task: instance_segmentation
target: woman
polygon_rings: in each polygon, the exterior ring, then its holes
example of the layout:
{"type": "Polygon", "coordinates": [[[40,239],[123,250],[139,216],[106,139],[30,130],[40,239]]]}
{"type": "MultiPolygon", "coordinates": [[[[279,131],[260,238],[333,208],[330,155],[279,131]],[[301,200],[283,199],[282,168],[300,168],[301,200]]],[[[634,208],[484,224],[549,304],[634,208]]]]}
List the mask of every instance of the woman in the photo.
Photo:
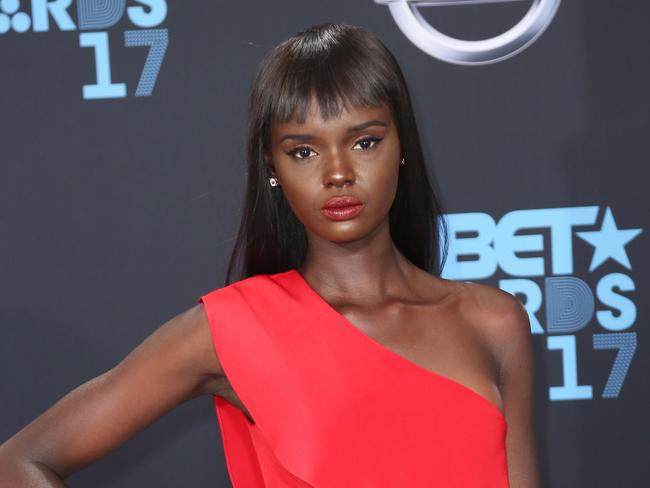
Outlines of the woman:
{"type": "Polygon", "coordinates": [[[539,486],[533,427],[531,338],[527,314],[516,298],[493,287],[440,278],[445,253],[437,250],[444,232],[441,210],[429,183],[407,87],[397,62],[380,40],[364,29],[343,24],[327,24],[309,28],[275,47],[261,63],[252,87],[249,108],[247,189],[242,222],[224,286],[202,295],[196,305],[165,323],[114,368],[72,391],[0,447],[0,486],[64,486],[61,480],[110,452],[172,408],[198,395],[214,395],[230,475],[235,487],[503,487],[530,488],[539,486]]]}

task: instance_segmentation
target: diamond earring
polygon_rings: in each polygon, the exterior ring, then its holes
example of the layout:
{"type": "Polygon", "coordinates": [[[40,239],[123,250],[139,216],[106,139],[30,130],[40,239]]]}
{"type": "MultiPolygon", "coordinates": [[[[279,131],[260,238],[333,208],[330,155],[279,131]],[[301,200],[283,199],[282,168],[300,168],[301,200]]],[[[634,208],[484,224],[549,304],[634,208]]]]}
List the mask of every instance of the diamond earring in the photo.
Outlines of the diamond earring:
{"type": "Polygon", "coordinates": [[[401,161],[400,165],[401,163],[401,165],[405,165],[405,158],[402,158],[401,161]]]}
{"type": "Polygon", "coordinates": [[[279,186],[279,183],[276,177],[270,177],[269,180],[270,185],[273,187],[279,186]]]}

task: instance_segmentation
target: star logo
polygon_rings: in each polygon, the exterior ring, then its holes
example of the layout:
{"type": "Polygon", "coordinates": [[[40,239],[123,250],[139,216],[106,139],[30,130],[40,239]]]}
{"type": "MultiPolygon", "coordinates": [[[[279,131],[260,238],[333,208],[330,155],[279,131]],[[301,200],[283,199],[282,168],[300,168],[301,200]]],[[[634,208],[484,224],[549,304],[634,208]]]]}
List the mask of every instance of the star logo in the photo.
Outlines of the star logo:
{"type": "Polygon", "coordinates": [[[611,209],[607,207],[600,231],[589,231],[575,232],[579,237],[595,247],[594,252],[590,265],[589,270],[591,272],[603,263],[610,257],[628,269],[631,269],[631,265],[624,247],[643,231],[639,228],[633,229],[618,229],[615,222],[611,209]]]}

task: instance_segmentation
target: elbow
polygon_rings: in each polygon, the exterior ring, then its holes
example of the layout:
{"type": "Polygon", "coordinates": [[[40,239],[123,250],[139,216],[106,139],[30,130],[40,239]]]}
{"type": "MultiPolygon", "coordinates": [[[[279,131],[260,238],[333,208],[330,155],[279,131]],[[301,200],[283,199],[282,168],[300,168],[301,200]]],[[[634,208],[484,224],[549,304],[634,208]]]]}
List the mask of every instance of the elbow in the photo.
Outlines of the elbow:
{"type": "Polygon", "coordinates": [[[45,488],[65,488],[62,478],[58,476],[56,472],[44,464],[10,449],[5,442],[5,444],[0,445],[0,487],[16,487],[14,488],[39,486],[45,488]]]}

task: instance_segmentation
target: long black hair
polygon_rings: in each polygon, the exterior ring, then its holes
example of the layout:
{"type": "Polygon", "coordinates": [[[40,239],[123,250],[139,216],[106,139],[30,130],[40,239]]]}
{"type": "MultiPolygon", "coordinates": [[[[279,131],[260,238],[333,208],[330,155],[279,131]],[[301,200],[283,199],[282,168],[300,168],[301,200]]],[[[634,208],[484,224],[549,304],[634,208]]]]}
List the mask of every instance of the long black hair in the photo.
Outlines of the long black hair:
{"type": "Polygon", "coordinates": [[[377,36],[361,27],[339,23],[327,23],[307,28],[278,45],[269,52],[258,67],[250,92],[246,138],[247,180],[244,205],[238,235],[228,263],[225,284],[259,274],[272,274],[300,267],[307,252],[307,236],[304,226],[295,216],[281,189],[269,186],[269,174],[263,155],[269,150],[271,122],[275,119],[286,123],[295,112],[298,123],[304,123],[311,95],[315,93],[323,119],[340,114],[344,104],[365,107],[387,103],[390,107],[406,164],[400,166],[396,195],[389,213],[391,239],[399,250],[412,264],[439,277],[447,255],[448,245],[447,228],[439,201],[434,194],[429,179],[407,85],[396,59],[377,36]]]}

